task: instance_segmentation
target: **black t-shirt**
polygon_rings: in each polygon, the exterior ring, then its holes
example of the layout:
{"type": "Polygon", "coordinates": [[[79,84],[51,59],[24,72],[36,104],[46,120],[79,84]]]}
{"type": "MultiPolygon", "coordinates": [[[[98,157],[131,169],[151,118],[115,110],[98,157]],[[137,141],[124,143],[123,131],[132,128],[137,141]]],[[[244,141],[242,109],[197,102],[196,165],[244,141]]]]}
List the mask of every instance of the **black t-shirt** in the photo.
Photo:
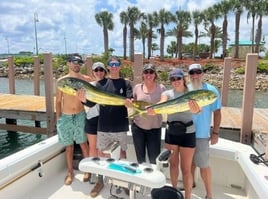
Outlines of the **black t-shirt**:
{"type": "MultiPolygon", "coordinates": [[[[127,116],[128,116],[127,109],[125,106],[118,106],[100,105],[100,111],[98,125],[98,131],[105,132],[117,132],[128,131],[129,129],[129,122],[127,116]]],[[[132,98],[133,94],[132,87],[129,81],[122,79],[123,78],[115,79],[106,78],[97,82],[96,87],[101,90],[115,94],[123,96],[127,98],[132,98]]]]}

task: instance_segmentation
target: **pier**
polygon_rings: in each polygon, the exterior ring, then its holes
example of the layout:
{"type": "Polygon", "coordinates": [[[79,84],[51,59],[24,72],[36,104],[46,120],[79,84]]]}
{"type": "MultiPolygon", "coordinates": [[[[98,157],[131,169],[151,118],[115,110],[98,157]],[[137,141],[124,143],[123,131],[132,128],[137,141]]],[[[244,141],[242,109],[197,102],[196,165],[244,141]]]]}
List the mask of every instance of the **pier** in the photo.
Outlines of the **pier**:
{"type": "MultiPolygon", "coordinates": [[[[0,129],[11,131],[19,131],[40,134],[45,134],[49,137],[56,134],[55,123],[55,109],[54,104],[55,98],[54,94],[55,88],[52,67],[52,57],[51,53],[44,53],[44,66],[45,96],[40,96],[39,85],[40,78],[39,74],[40,66],[38,57],[34,57],[34,95],[16,95],[15,91],[13,59],[12,57],[8,57],[9,73],[9,94],[0,94],[0,118],[6,118],[6,124],[0,124],[0,129]],[[31,126],[27,126],[17,125],[15,121],[20,119],[23,120],[30,120],[35,122],[35,125],[31,126]],[[41,127],[40,122],[46,122],[45,126],[41,127]]],[[[231,58],[225,58],[224,63],[224,75],[222,85],[221,95],[223,107],[222,110],[222,114],[221,131],[228,131],[229,133],[238,132],[238,138],[240,142],[250,144],[252,140],[252,133],[268,133],[268,109],[262,109],[254,108],[254,99],[258,54],[248,54],[246,62],[245,85],[244,89],[243,104],[242,108],[227,107],[228,90],[228,83],[230,79],[231,62],[231,58]]],[[[140,71],[142,70],[143,60],[142,54],[136,54],[134,58],[134,84],[141,81],[140,71]]],[[[90,75],[92,61],[92,57],[87,57],[85,63],[87,70],[90,75]]]]}

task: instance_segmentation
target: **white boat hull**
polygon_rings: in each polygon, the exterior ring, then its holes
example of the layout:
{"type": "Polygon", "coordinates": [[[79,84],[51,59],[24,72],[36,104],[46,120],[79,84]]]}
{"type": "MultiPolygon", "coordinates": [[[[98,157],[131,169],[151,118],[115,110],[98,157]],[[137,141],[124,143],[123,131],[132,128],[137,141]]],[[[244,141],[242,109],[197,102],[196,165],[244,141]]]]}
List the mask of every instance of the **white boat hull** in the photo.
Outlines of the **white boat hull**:
{"type": "MultiPolygon", "coordinates": [[[[83,173],[80,171],[76,171],[75,179],[71,186],[67,186],[63,184],[64,178],[67,172],[65,158],[65,152],[62,152],[63,148],[58,142],[57,135],[53,137],[1,160],[0,163],[0,198],[25,199],[48,199],[75,198],[79,199],[90,198],[89,195],[90,190],[93,185],[82,182],[83,173]]],[[[249,155],[256,152],[250,146],[220,138],[219,144],[211,146],[211,164],[213,175],[213,185],[214,199],[263,199],[268,198],[268,182],[267,178],[268,172],[268,167],[262,164],[256,165],[249,160],[249,155]]],[[[193,199],[204,198],[205,192],[198,171],[196,174],[197,186],[193,191],[193,199]]],[[[130,138],[128,152],[127,150],[128,161],[135,161],[134,148],[130,138]]],[[[108,184],[104,191],[96,198],[107,198],[110,196],[108,184]]],[[[143,195],[137,194],[137,198],[150,198],[150,193],[148,192],[143,195]]],[[[168,171],[164,174],[168,175],[168,171]]],[[[170,181],[167,178],[167,183],[170,181]]]]}

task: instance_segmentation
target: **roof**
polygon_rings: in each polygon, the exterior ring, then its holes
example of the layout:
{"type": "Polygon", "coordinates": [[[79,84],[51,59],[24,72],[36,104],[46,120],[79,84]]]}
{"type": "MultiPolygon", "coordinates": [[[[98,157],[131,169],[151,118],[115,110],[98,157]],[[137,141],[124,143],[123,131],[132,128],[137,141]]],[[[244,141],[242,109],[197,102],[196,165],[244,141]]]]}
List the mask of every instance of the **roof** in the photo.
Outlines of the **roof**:
{"type": "MultiPolygon", "coordinates": [[[[252,41],[248,40],[244,40],[246,41],[239,41],[239,46],[251,46],[252,45],[252,41]]],[[[229,46],[234,46],[235,45],[235,41],[231,41],[233,42],[230,42],[229,46]]],[[[262,41],[261,40],[260,45],[264,45],[265,43],[266,42],[262,41]]],[[[254,45],[257,45],[255,44],[257,43],[253,42],[254,45]]]]}

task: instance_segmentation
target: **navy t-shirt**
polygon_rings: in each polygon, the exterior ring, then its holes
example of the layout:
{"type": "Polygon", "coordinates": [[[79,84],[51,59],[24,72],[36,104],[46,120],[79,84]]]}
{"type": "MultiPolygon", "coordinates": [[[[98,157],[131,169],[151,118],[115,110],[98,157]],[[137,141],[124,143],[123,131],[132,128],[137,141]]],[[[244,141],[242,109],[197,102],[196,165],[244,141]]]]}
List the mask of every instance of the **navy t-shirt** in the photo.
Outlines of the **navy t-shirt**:
{"type": "MultiPolygon", "coordinates": [[[[117,132],[128,131],[129,129],[129,121],[127,117],[128,115],[127,108],[124,106],[118,106],[100,105],[100,110],[98,125],[98,131],[105,132],[117,132]]],[[[127,98],[132,98],[133,93],[132,88],[132,87],[129,81],[122,79],[123,78],[115,79],[106,78],[97,82],[96,87],[101,90],[115,94],[123,96],[127,98]]]]}

